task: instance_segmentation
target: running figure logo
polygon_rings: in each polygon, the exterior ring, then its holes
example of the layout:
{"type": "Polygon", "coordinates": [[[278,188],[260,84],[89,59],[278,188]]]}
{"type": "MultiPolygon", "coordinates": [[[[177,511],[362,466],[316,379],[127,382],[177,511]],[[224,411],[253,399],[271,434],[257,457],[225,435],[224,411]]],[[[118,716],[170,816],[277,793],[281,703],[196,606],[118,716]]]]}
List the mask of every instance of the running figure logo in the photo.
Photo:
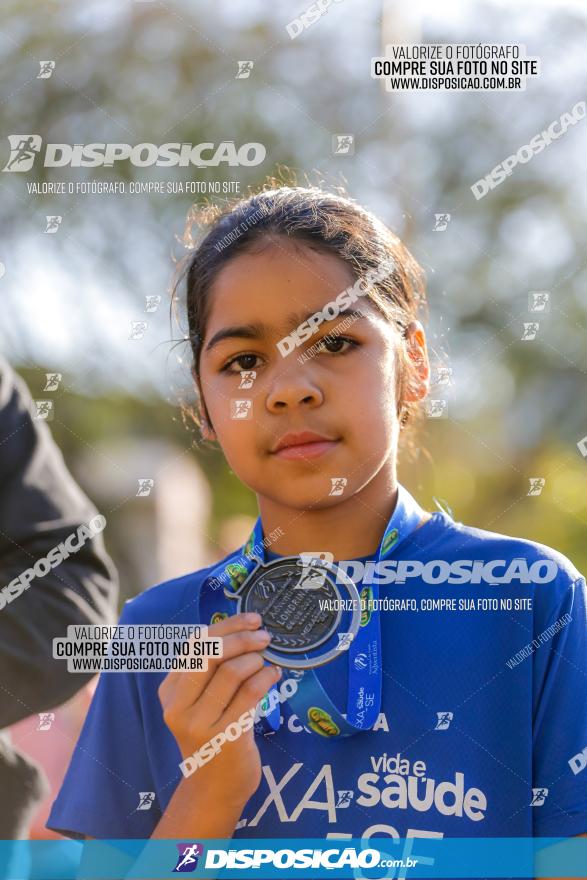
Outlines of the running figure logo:
{"type": "Polygon", "coordinates": [[[454,716],[452,712],[437,712],[437,722],[434,730],[444,730],[448,729],[452,720],[454,716]]]}
{"type": "Polygon", "coordinates": [[[338,643],[335,650],[341,651],[345,651],[349,649],[354,636],[353,632],[337,632],[338,639],[338,643]]]}
{"type": "Polygon", "coordinates": [[[199,857],[203,854],[203,845],[198,843],[178,843],[176,845],[179,852],[178,860],[173,872],[193,872],[197,866],[199,857]]]}
{"type": "Polygon", "coordinates": [[[354,135],[348,134],[335,134],[332,138],[332,147],[334,155],[354,155],[354,135]]]}
{"type": "Polygon", "coordinates": [[[46,215],[46,227],[44,232],[48,234],[55,234],[58,230],[61,224],[62,220],[62,215],[46,215]]]}
{"type": "Polygon", "coordinates": [[[530,803],[531,806],[541,806],[543,805],[548,794],[548,788],[532,788],[532,799],[530,803]]]}
{"type": "Polygon", "coordinates": [[[536,478],[529,478],[529,489],[527,495],[530,496],[538,496],[541,494],[546,482],[545,478],[538,477],[536,478]]]}
{"type": "Polygon", "coordinates": [[[131,330],[128,339],[133,340],[138,340],[143,339],[146,332],[148,328],[148,323],[145,321],[131,321],[131,330]]]}
{"type": "Polygon", "coordinates": [[[452,374],[452,369],[445,365],[437,367],[435,379],[433,384],[437,386],[444,386],[449,385],[451,380],[452,374]]]}
{"type": "Polygon", "coordinates": [[[528,294],[528,310],[531,312],[550,312],[550,291],[533,291],[528,294]]]}
{"type": "Polygon", "coordinates": [[[244,79],[249,77],[254,65],[254,61],[246,61],[238,61],[238,70],[235,78],[242,78],[244,79]]]}
{"type": "Polygon", "coordinates": [[[53,400],[33,400],[34,408],[32,414],[33,420],[41,420],[52,421],[54,413],[53,409],[54,405],[53,400]]]}
{"type": "Polygon", "coordinates": [[[316,561],[323,561],[332,563],[334,559],[333,554],[326,552],[318,552],[316,553],[300,553],[300,562],[302,569],[299,580],[293,589],[319,590],[323,588],[326,577],[326,571],[314,568],[312,568],[312,563],[316,561]]]}
{"type": "Polygon", "coordinates": [[[331,489],[329,495],[333,496],[342,495],[348,481],[346,477],[335,477],[331,479],[331,489]]]}
{"type": "Polygon", "coordinates": [[[136,809],[141,811],[145,810],[149,810],[154,802],[155,798],[155,792],[139,792],[139,803],[136,809]]]}
{"type": "Polygon", "coordinates": [[[231,418],[240,420],[252,418],[252,400],[246,399],[236,400],[238,399],[231,399],[231,418]]]}
{"type": "Polygon", "coordinates": [[[351,804],[351,802],[354,796],[354,790],[338,790],[337,795],[338,799],[336,804],[336,808],[348,808],[351,804]]]}
{"type": "Polygon", "coordinates": [[[447,401],[443,399],[433,399],[431,398],[425,401],[425,410],[427,418],[447,418],[447,401]]]}
{"type": "Polygon", "coordinates": [[[43,391],[54,391],[59,389],[59,384],[62,379],[62,373],[46,373],[46,383],[43,391]]]}
{"type": "Polygon", "coordinates": [[[51,712],[46,712],[44,713],[38,713],[39,717],[39,724],[36,729],[38,731],[42,731],[49,730],[55,717],[55,714],[51,712]]]}
{"type": "Polygon", "coordinates": [[[523,330],[521,338],[522,341],[530,341],[535,339],[538,333],[539,329],[539,322],[523,322],[523,330]]]}
{"type": "Polygon", "coordinates": [[[47,60],[43,61],[39,61],[40,69],[36,79],[47,79],[51,77],[55,69],[56,65],[55,60],[47,60]]]}
{"type": "Polygon", "coordinates": [[[241,379],[238,387],[244,389],[248,389],[252,387],[257,374],[255,370],[241,370],[240,375],[241,379]]]}
{"type": "Polygon", "coordinates": [[[439,214],[435,214],[435,224],[432,231],[444,231],[446,230],[451,219],[451,215],[448,213],[441,213],[439,214]]]}
{"type": "Polygon", "coordinates": [[[28,171],[32,168],[36,154],[40,151],[42,140],[41,136],[37,135],[8,135],[11,151],[10,157],[6,165],[2,170],[8,172],[23,172],[28,171]]]}

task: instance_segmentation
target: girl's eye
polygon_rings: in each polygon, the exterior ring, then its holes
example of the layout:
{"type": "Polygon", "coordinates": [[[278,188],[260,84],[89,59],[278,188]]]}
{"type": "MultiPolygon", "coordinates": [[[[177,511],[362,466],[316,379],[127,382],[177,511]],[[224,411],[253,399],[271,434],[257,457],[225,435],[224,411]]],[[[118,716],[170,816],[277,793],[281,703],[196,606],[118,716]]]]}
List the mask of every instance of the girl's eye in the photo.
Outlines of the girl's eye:
{"type": "Polygon", "coordinates": [[[231,372],[235,373],[244,370],[251,370],[258,366],[256,362],[259,356],[255,354],[246,353],[237,356],[233,358],[222,367],[222,371],[231,372]]]}
{"type": "Polygon", "coordinates": [[[355,340],[342,336],[331,337],[325,336],[316,343],[316,345],[319,351],[324,351],[333,354],[345,354],[352,348],[357,346],[358,344],[355,340]]]}

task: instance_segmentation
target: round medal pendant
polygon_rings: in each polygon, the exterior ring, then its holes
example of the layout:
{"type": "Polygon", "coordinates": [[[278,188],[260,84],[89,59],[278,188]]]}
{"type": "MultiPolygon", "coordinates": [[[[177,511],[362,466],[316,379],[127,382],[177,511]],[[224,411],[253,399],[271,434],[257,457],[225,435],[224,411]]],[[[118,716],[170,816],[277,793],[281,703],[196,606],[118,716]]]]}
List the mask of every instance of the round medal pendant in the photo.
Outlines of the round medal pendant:
{"type": "Polygon", "coordinates": [[[264,653],[265,658],[276,665],[293,669],[313,668],[327,663],[341,655],[342,635],[350,642],[359,630],[361,615],[360,598],[355,585],[343,570],[330,563],[314,559],[309,565],[296,556],[279,558],[267,564],[259,564],[246,579],[236,594],[227,594],[238,601],[237,613],[256,612],[262,616],[264,628],[272,635],[271,643],[264,653]]]}

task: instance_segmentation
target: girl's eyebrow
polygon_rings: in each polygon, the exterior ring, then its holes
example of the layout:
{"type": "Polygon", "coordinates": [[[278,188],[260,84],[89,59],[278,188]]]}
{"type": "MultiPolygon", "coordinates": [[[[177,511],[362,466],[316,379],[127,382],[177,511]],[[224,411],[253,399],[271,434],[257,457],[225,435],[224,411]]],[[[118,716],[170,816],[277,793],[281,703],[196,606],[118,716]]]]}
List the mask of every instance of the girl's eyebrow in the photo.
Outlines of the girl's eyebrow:
{"type": "MultiPolygon", "coordinates": [[[[270,335],[272,328],[263,322],[254,322],[249,324],[232,326],[224,328],[215,333],[206,346],[205,351],[209,351],[225,339],[241,338],[258,340],[270,335]]],[[[356,321],[367,316],[358,309],[344,309],[334,318],[324,320],[322,323],[328,324],[352,316],[356,321]]],[[[290,331],[295,329],[318,312],[311,311],[304,314],[293,314],[288,317],[287,323],[290,331]]]]}
{"type": "Polygon", "coordinates": [[[209,351],[225,339],[234,338],[259,339],[266,335],[268,329],[267,325],[260,322],[251,323],[251,324],[236,326],[231,326],[221,329],[211,338],[204,351],[209,351]]]}

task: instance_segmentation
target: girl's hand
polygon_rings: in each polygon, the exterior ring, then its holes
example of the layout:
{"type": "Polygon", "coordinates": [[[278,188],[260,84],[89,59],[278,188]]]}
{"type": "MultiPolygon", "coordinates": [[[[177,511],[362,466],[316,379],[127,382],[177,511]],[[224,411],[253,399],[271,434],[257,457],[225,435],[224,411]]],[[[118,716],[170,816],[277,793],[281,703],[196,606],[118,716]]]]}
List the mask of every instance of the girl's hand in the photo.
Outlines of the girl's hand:
{"type": "MultiPolygon", "coordinates": [[[[208,627],[209,636],[223,638],[223,657],[218,659],[208,657],[208,670],[199,672],[170,671],[158,689],[165,723],[174,735],[184,759],[196,752],[248,711],[253,709],[282,674],[279,668],[265,665],[261,652],[269,645],[270,635],[260,628],[261,615],[248,613],[232,616],[208,627]]],[[[256,790],[261,780],[261,762],[252,727],[232,741],[226,740],[215,754],[189,777],[189,784],[205,788],[212,798],[217,795],[230,804],[243,806],[256,790]]]]}

